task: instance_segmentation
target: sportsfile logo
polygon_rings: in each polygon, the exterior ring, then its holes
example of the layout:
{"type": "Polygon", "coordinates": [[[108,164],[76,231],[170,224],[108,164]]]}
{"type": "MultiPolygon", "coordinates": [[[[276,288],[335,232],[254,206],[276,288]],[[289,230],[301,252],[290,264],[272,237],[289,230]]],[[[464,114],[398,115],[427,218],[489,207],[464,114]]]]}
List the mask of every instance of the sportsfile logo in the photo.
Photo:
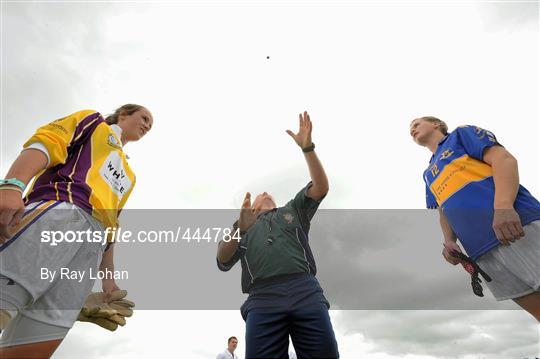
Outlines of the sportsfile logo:
{"type": "Polygon", "coordinates": [[[51,246],[56,246],[61,243],[81,243],[85,242],[106,244],[111,242],[132,243],[177,243],[181,242],[192,243],[214,243],[235,241],[240,242],[241,238],[239,229],[233,230],[227,227],[184,227],[180,226],[175,229],[151,230],[141,230],[134,232],[118,227],[108,227],[104,230],[69,230],[65,231],[51,230],[46,230],[41,232],[41,243],[45,243],[51,246]]]}
{"type": "Polygon", "coordinates": [[[100,174],[105,181],[118,196],[121,197],[131,188],[132,184],[123,166],[122,158],[120,156],[117,152],[111,152],[111,153],[106,160],[100,170],[100,174]]]}

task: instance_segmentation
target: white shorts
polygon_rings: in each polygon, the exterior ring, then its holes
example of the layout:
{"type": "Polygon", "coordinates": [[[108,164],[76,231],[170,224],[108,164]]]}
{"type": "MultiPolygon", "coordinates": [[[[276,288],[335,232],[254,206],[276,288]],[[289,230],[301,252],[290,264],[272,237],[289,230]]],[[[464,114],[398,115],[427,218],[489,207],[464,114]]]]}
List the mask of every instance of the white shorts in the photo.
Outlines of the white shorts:
{"type": "Polygon", "coordinates": [[[23,316],[20,312],[20,308],[25,308],[31,301],[31,296],[25,289],[7,277],[0,276],[0,309],[8,312],[12,318],[8,323],[7,327],[0,334],[0,348],[52,340],[63,339],[69,330],[68,328],[43,323],[23,316]]]}
{"type": "MultiPolygon", "coordinates": [[[[0,247],[0,275],[9,278],[29,294],[29,300],[18,309],[20,315],[43,323],[69,328],[74,324],[87,296],[93,287],[95,280],[90,278],[88,274],[91,269],[95,273],[100,265],[105,245],[98,242],[62,242],[55,246],[41,242],[42,231],[103,231],[103,227],[98,221],[78,207],[70,203],[53,201],[45,201],[27,206],[26,211],[18,231],[0,247]],[[76,279],[60,278],[60,271],[85,271],[86,276],[76,279]],[[42,276],[42,268],[56,272],[54,278],[42,276]]],[[[0,294],[0,299],[10,301],[10,286],[0,294]]]]}
{"type": "Polygon", "coordinates": [[[518,240],[508,246],[501,245],[491,250],[477,259],[477,263],[493,280],[487,284],[494,297],[499,301],[510,299],[515,299],[536,292],[540,291],[540,221],[535,221],[523,227],[525,236],[518,240]]]}

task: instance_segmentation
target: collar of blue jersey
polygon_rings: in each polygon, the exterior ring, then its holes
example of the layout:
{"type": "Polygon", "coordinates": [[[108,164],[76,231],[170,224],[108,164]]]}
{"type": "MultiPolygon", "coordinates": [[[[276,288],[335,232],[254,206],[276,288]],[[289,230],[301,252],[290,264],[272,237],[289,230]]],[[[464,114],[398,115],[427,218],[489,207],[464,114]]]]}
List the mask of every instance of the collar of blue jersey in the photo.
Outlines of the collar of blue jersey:
{"type": "Polygon", "coordinates": [[[446,135],[439,141],[438,146],[435,152],[431,157],[429,162],[431,163],[433,159],[437,153],[437,152],[440,148],[440,145],[448,139],[449,135],[448,133],[447,135],[446,135]]]}
{"type": "Polygon", "coordinates": [[[447,134],[439,141],[438,145],[442,144],[449,136],[449,134],[447,134]]]}

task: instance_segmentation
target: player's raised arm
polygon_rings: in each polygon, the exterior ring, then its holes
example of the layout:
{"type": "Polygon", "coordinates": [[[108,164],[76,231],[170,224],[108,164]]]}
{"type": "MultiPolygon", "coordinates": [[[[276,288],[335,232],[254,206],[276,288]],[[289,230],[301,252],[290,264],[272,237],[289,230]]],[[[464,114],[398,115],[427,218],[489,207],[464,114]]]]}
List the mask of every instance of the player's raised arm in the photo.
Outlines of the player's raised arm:
{"type": "Polygon", "coordinates": [[[295,134],[290,130],[286,131],[294,140],[302,150],[308,166],[312,182],[312,186],[307,190],[307,196],[315,200],[320,200],[326,195],[329,189],[328,179],[323,167],[314,150],[315,146],[312,140],[312,123],[309,114],[305,111],[304,113],[299,115],[299,129],[297,134],[295,134]]]}

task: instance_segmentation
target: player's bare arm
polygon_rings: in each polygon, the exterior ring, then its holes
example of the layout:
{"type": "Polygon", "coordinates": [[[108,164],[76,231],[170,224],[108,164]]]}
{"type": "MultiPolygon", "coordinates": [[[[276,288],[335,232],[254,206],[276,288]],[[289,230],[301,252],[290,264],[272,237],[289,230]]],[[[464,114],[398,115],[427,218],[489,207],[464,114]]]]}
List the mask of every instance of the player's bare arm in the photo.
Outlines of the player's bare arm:
{"type": "Polygon", "coordinates": [[[307,192],[307,196],[315,200],[320,200],[328,193],[329,187],[328,179],[321,163],[313,148],[312,136],[312,123],[309,115],[306,111],[302,114],[299,114],[299,128],[298,133],[294,133],[290,130],[286,131],[294,140],[300,148],[304,151],[304,155],[309,169],[312,185],[307,192]]]}
{"type": "Polygon", "coordinates": [[[439,206],[438,211],[439,211],[440,223],[444,239],[443,246],[443,257],[450,263],[454,265],[459,264],[459,260],[455,257],[450,254],[454,251],[462,252],[460,247],[457,243],[457,237],[453,231],[442,209],[439,206]]]}
{"type": "MultiPolygon", "coordinates": [[[[24,203],[22,199],[22,192],[17,186],[3,185],[0,194],[0,244],[10,238],[9,227],[16,225],[20,220],[24,212],[24,203]]],[[[48,160],[46,155],[41,151],[34,149],[26,149],[17,158],[12,165],[5,178],[15,178],[27,185],[34,176],[40,171],[46,167],[48,160]]]]}
{"type": "MultiPolygon", "coordinates": [[[[107,271],[114,272],[114,243],[104,253],[102,259],[99,270],[103,272],[107,271]]],[[[106,300],[110,299],[112,292],[120,289],[116,284],[114,278],[103,278],[102,281],[102,289],[105,294],[105,298],[106,300]]]]}
{"type": "Polygon", "coordinates": [[[490,165],[493,171],[493,178],[495,186],[494,209],[494,215],[493,228],[497,238],[502,244],[507,245],[524,236],[524,232],[521,224],[520,217],[513,207],[517,194],[519,186],[519,175],[517,161],[503,146],[492,146],[485,150],[483,157],[483,161],[490,165]]]}

